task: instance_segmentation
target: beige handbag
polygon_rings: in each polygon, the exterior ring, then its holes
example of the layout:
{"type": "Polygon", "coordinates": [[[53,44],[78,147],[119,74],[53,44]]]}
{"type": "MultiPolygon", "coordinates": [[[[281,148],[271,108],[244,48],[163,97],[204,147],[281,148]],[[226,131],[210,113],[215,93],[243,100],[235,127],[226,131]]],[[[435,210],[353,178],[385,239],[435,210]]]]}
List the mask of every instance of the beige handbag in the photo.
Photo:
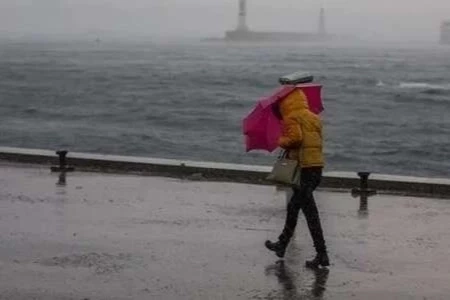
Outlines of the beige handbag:
{"type": "Polygon", "coordinates": [[[295,186],[299,186],[300,182],[301,171],[298,165],[298,160],[287,159],[287,151],[283,151],[274,164],[271,173],[268,175],[267,180],[272,181],[278,184],[284,185],[295,186]]]}

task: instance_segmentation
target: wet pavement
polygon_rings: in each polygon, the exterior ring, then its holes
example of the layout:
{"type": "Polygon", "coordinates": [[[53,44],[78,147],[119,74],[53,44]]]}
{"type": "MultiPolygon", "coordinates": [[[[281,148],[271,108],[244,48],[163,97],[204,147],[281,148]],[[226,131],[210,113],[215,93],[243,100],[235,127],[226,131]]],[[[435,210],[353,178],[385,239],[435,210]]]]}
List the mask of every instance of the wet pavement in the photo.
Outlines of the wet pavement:
{"type": "Polygon", "coordinates": [[[286,195],[273,187],[214,182],[197,182],[163,178],[82,173],[68,173],[67,178],[50,173],[48,169],[2,165],[0,169],[0,299],[290,299],[450,299],[450,200],[380,196],[369,198],[368,210],[360,210],[360,202],[348,193],[317,192],[316,196],[333,265],[327,270],[312,271],[303,267],[304,261],[314,254],[310,237],[303,217],[301,217],[294,241],[289,248],[284,261],[280,261],[263,247],[264,240],[276,238],[283,223],[286,195]]]}

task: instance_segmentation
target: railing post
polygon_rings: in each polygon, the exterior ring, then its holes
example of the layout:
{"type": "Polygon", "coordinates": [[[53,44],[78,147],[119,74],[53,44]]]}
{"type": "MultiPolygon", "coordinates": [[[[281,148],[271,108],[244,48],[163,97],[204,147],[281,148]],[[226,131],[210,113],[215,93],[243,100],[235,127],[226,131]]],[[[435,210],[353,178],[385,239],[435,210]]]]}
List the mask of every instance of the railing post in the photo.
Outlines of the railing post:
{"type": "Polygon", "coordinates": [[[52,172],[70,172],[74,171],[74,167],[68,166],[67,163],[67,157],[68,151],[66,150],[59,150],[55,152],[58,155],[59,159],[59,166],[52,166],[51,169],[52,172]]]}
{"type": "Polygon", "coordinates": [[[360,204],[359,213],[363,215],[367,215],[368,211],[368,198],[377,194],[376,190],[370,189],[369,188],[369,177],[371,173],[369,172],[359,172],[358,175],[360,178],[360,186],[361,187],[352,189],[352,196],[356,198],[356,197],[360,197],[360,204]]]}

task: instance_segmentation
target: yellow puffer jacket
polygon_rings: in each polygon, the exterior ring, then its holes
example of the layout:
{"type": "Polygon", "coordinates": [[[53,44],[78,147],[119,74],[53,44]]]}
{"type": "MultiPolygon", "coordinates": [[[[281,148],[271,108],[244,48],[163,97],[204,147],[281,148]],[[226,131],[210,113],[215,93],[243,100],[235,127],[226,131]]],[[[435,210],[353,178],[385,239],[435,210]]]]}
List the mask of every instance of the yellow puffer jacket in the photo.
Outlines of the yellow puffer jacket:
{"type": "Polygon", "coordinates": [[[309,110],[306,95],[300,90],[296,90],[281,102],[279,108],[283,121],[283,133],[279,140],[279,146],[289,152],[289,158],[293,159],[297,159],[301,168],[316,167],[324,167],[322,125],[320,118],[309,110]]]}

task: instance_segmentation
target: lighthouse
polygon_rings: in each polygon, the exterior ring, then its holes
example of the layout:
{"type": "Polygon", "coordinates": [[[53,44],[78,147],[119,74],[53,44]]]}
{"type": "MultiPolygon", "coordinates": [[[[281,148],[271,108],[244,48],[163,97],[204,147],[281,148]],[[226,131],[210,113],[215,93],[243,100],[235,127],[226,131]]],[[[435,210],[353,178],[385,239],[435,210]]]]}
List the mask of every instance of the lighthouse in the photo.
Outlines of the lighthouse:
{"type": "Polygon", "coordinates": [[[319,20],[318,35],[321,36],[326,36],[327,34],[326,28],[325,13],[325,9],[322,7],[320,10],[319,20]]]}
{"type": "Polygon", "coordinates": [[[314,32],[306,32],[290,31],[286,32],[282,31],[275,32],[259,31],[254,31],[250,30],[247,24],[247,0],[239,0],[238,15],[238,23],[236,29],[226,32],[225,40],[230,41],[241,41],[246,42],[250,41],[257,42],[259,41],[264,42],[325,42],[332,39],[334,36],[327,33],[325,15],[325,9],[321,7],[319,16],[318,27],[314,32]]]}
{"type": "Polygon", "coordinates": [[[248,31],[247,20],[247,1],[245,0],[239,0],[239,9],[238,22],[237,31],[248,31]]]}
{"type": "Polygon", "coordinates": [[[441,44],[446,44],[450,45],[450,21],[446,21],[441,24],[441,28],[440,39],[441,44]]]}

